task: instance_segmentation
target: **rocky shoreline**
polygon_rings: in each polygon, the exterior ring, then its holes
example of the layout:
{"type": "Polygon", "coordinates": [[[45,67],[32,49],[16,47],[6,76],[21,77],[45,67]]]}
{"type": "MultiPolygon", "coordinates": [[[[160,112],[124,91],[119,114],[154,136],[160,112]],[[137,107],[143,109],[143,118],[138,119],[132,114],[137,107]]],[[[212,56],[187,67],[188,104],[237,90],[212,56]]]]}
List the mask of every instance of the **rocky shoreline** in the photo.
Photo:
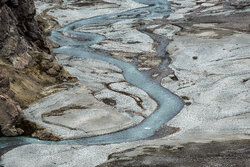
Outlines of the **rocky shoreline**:
{"type": "Polygon", "coordinates": [[[61,83],[64,81],[70,81],[74,80],[64,68],[56,62],[55,58],[51,50],[52,48],[51,43],[47,38],[35,19],[35,8],[33,0],[23,2],[13,1],[1,1],[0,5],[1,11],[0,9],[1,17],[0,22],[1,26],[0,33],[1,38],[0,43],[0,95],[1,97],[0,102],[1,106],[0,111],[0,125],[1,129],[0,136],[15,136],[23,134],[26,135],[31,135],[32,131],[37,131],[34,129],[39,129],[35,124],[30,122],[23,117],[22,109],[27,108],[32,103],[33,103],[45,96],[40,93],[46,87],[61,83]]]}
{"type": "MultiPolygon", "coordinates": [[[[7,166],[43,166],[47,165],[56,166],[80,166],[84,165],[89,167],[98,166],[178,166],[182,165],[189,166],[235,166],[239,165],[247,167],[250,162],[249,155],[250,134],[249,115],[250,108],[249,85],[250,72],[249,49],[250,44],[249,25],[250,18],[249,9],[250,4],[248,0],[226,1],[203,0],[199,1],[188,0],[184,1],[170,0],[172,12],[169,17],[150,20],[144,20],[144,23],[152,25],[147,27],[146,31],[166,37],[170,42],[166,51],[171,60],[170,68],[173,72],[164,76],[161,70],[153,70],[152,78],[163,77],[160,84],[182,98],[186,104],[182,111],[156,133],[157,138],[153,137],[149,140],[115,144],[87,146],[75,145],[47,145],[31,144],[13,149],[2,156],[2,165],[7,166]],[[191,156],[190,160],[187,155],[191,156]]],[[[111,51],[113,57],[131,63],[139,53],[138,69],[142,71],[159,66],[161,60],[154,57],[156,44],[154,40],[131,27],[137,25],[136,19],[110,25],[108,29],[103,25],[81,27],[78,31],[97,32],[108,37],[105,41],[92,47],[111,51]],[[117,38],[118,33],[124,34],[122,39],[117,38]],[[150,46],[145,49],[143,45],[150,46]]],[[[111,105],[123,109],[130,106],[124,106],[118,101],[112,99],[122,97],[118,94],[121,90],[117,90],[124,81],[120,70],[107,64],[105,68],[101,68],[105,63],[95,60],[93,64],[87,59],[83,61],[87,63],[83,66],[79,65],[80,58],[71,58],[62,54],[58,59],[73,75],[79,75],[80,84],[74,86],[75,91],[93,100],[93,96],[99,100],[94,102],[104,108],[111,105]],[[115,85],[110,84],[111,89],[105,90],[101,82],[95,85],[91,82],[97,78],[110,82],[110,78],[115,79],[115,85]],[[105,71],[115,76],[108,78],[105,71]],[[116,89],[116,95],[109,94],[116,89]],[[98,103],[102,100],[106,105],[98,103]]],[[[61,92],[44,99],[42,103],[33,105],[26,110],[29,112],[38,111],[42,113],[45,123],[59,121],[54,118],[63,113],[66,117],[65,120],[57,122],[57,125],[72,117],[74,110],[80,109],[73,98],[69,101],[71,108],[61,107],[59,111],[55,106],[51,108],[51,112],[45,112],[41,105],[54,106],[47,102],[55,102],[54,98],[67,94],[69,98],[73,96],[66,92],[61,92]]],[[[72,17],[61,15],[61,10],[70,9],[66,12],[83,11],[87,8],[75,8],[66,3],[64,9],[60,8],[48,12],[62,25],[72,22],[72,17]]],[[[99,2],[94,5],[86,2],[90,10],[95,9],[95,14],[89,12],[84,17],[92,16],[109,12],[104,8],[110,5],[115,9],[117,1],[107,0],[108,3],[99,2]]],[[[55,130],[62,138],[69,138],[79,135],[73,131],[55,130]]],[[[142,99],[144,93],[137,89],[138,93],[132,94],[130,100],[142,99]]],[[[31,115],[30,120],[37,120],[36,114],[31,115]]],[[[131,6],[126,6],[127,1],[121,5],[128,10],[131,6]]],[[[81,127],[70,123],[71,129],[81,127]]],[[[141,7],[141,4],[134,4],[134,7],[141,7]]],[[[46,2],[37,1],[41,6],[46,2]]],[[[156,104],[147,97],[151,104],[156,104]]],[[[137,107],[138,103],[134,104],[133,108],[137,107]]],[[[79,14],[75,19],[80,18],[79,14]]],[[[66,127],[70,125],[62,125],[66,127]]]]}

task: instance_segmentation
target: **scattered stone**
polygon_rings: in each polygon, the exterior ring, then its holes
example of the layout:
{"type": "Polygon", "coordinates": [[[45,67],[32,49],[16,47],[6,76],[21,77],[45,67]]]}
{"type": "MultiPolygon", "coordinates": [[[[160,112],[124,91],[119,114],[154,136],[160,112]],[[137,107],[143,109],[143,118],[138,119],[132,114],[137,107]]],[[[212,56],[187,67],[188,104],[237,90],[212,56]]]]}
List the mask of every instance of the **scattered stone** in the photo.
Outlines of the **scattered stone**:
{"type": "Polygon", "coordinates": [[[168,76],[174,81],[178,81],[179,80],[175,74],[171,75],[168,76]]]}
{"type": "Polygon", "coordinates": [[[196,56],[191,57],[195,60],[197,60],[199,58],[196,56]]]}
{"type": "Polygon", "coordinates": [[[190,100],[190,98],[186,96],[182,96],[180,97],[184,100],[190,100]]]}
{"type": "Polygon", "coordinates": [[[58,141],[61,139],[59,137],[54,135],[54,134],[47,130],[45,129],[41,129],[43,130],[37,130],[33,133],[32,133],[31,137],[38,138],[41,140],[58,141]]]}
{"type": "Polygon", "coordinates": [[[189,102],[185,102],[186,107],[187,106],[189,106],[193,103],[189,102]]]}
{"type": "Polygon", "coordinates": [[[250,1],[248,0],[231,0],[229,1],[231,6],[233,6],[237,9],[242,9],[246,7],[249,7],[250,5],[250,1]]]}
{"type": "Polygon", "coordinates": [[[114,100],[110,98],[104,98],[102,101],[106,104],[113,106],[117,105],[116,104],[116,100],[114,100]]]}

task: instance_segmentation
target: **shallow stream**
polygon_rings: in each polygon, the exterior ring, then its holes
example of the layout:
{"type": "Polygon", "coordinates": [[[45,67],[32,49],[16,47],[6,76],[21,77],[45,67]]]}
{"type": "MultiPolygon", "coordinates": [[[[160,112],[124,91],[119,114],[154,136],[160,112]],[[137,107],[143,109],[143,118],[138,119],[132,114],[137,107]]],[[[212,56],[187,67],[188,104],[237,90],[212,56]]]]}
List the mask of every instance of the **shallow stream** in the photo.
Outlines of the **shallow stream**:
{"type": "MultiPolygon", "coordinates": [[[[83,20],[77,21],[57,30],[53,31],[50,38],[62,47],[55,49],[55,53],[60,53],[77,57],[95,59],[101,60],[113,64],[123,70],[123,74],[127,82],[147,92],[159,105],[156,111],[137,126],[121,131],[109,134],[86,138],[71,140],[65,140],[57,142],[47,141],[43,141],[33,138],[26,137],[0,138],[0,149],[12,146],[32,143],[49,144],[79,144],[83,145],[102,144],[117,143],[140,140],[150,137],[163,125],[175,116],[183,107],[183,101],[178,97],[160,85],[160,82],[152,79],[150,72],[144,72],[138,71],[135,64],[122,61],[111,57],[107,51],[102,51],[98,50],[98,54],[96,54],[95,49],[91,48],[90,46],[98,43],[104,40],[104,36],[98,34],[79,32],[74,30],[85,25],[105,23],[113,23],[124,20],[133,18],[134,19],[144,19],[168,16],[170,11],[168,8],[168,4],[166,0],[133,0],[136,2],[144,4],[148,6],[116,14],[103,15],[83,20]],[[71,38],[68,36],[64,36],[65,33],[73,35],[78,38],[71,38]]],[[[153,40],[157,42],[156,50],[159,56],[166,60],[164,60],[160,68],[165,68],[169,70],[167,66],[169,62],[165,54],[165,50],[168,42],[164,37],[144,31],[144,30],[147,25],[142,25],[138,30],[150,36],[153,40]]]]}

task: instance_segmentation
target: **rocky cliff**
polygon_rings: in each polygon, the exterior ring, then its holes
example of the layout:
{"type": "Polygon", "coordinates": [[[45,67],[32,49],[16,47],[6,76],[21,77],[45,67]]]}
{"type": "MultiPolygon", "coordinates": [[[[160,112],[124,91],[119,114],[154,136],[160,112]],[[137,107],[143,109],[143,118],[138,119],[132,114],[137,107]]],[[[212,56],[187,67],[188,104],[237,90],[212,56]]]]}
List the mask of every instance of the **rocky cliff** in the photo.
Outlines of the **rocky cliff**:
{"type": "Polygon", "coordinates": [[[50,43],[44,34],[43,30],[39,26],[37,22],[34,18],[36,12],[33,0],[0,0],[0,77],[0,135],[9,136],[14,136],[22,134],[25,130],[25,129],[18,128],[23,119],[23,114],[21,108],[25,108],[31,103],[39,99],[44,96],[40,93],[45,87],[50,86],[60,82],[72,79],[72,77],[66,72],[62,66],[57,63],[51,51],[50,43]]]}

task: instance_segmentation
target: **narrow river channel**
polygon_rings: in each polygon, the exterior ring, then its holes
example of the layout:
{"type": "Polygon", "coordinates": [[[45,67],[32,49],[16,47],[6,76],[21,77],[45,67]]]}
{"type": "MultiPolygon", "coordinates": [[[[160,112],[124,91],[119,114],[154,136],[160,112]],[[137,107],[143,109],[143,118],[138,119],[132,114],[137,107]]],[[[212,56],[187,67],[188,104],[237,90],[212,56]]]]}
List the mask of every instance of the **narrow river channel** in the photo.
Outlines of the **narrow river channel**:
{"type": "MultiPolygon", "coordinates": [[[[142,72],[137,69],[135,64],[126,62],[110,57],[108,52],[103,50],[103,51],[98,50],[98,54],[89,46],[99,43],[105,39],[103,35],[74,31],[78,28],[87,25],[101,23],[113,23],[124,20],[133,18],[134,19],[145,19],[168,16],[170,12],[167,1],[165,0],[133,0],[148,6],[119,13],[99,16],[75,22],[52,32],[50,38],[55,42],[60,45],[60,48],[54,50],[56,51],[54,52],[69,55],[76,57],[88,58],[101,60],[113,64],[121,69],[127,82],[147,92],[159,105],[156,111],[137,126],[121,131],[109,134],[99,136],[70,140],[65,140],[57,142],[47,141],[43,141],[33,138],[26,137],[0,138],[0,149],[13,146],[32,143],[49,144],[79,144],[83,145],[102,144],[117,143],[126,142],[145,139],[151,136],[164,124],[174,117],[183,107],[183,102],[180,98],[161,86],[159,81],[156,81],[151,78],[150,72],[142,72]],[[68,36],[64,36],[65,33],[70,34],[78,38],[71,38],[68,36]]],[[[161,68],[165,68],[169,70],[167,66],[169,64],[168,59],[165,54],[165,50],[168,43],[165,37],[162,37],[158,35],[144,31],[147,25],[142,25],[141,27],[137,27],[138,30],[150,36],[153,40],[157,42],[156,50],[159,56],[165,59],[162,63],[161,68]]]]}

